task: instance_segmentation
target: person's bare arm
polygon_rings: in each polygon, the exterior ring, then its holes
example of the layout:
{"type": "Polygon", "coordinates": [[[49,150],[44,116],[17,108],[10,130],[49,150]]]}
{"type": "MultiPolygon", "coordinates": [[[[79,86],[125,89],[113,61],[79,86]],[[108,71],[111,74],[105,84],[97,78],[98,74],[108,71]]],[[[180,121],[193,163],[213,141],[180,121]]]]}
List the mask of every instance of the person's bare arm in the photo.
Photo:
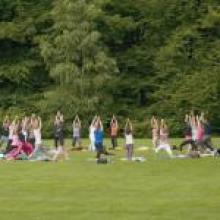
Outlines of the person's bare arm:
{"type": "Polygon", "coordinates": [[[42,121],[40,117],[38,117],[39,124],[39,128],[41,131],[42,127],[42,121]]]}
{"type": "Polygon", "coordinates": [[[128,118],[126,122],[125,129],[125,130],[129,127],[131,129],[132,129],[130,119],[128,118]]]}
{"type": "Polygon", "coordinates": [[[114,118],[112,115],[111,122],[112,123],[114,119],[114,118]]]}
{"type": "Polygon", "coordinates": [[[90,126],[94,125],[94,124],[97,120],[97,116],[94,116],[93,120],[92,121],[90,126]]]}
{"type": "Polygon", "coordinates": [[[131,131],[133,131],[133,126],[131,122],[129,124],[131,131]]]}
{"type": "Polygon", "coordinates": [[[195,116],[195,113],[193,109],[192,109],[190,113],[191,117],[195,116]]]}
{"type": "Polygon", "coordinates": [[[113,115],[111,123],[115,122],[116,129],[117,127],[118,129],[118,121],[116,117],[114,116],[116,115],[113,115]]]}
{"type": "Polygon", "coordinates": [[[81,127],[81,121],[78,115],[76,116],[77,124],[78,122],[80,129],[81,127]]]}
{"type": "Polygon", "coordinates": [[[75,120],[75,121],[79,123],[80,120],[78,115],[76,115],[75,120]]]}
{"type": "Polygon", "coordinates": [[[79,118],[78,124],[79,122],[79,127],[81,130],[82,124],[82,123],[80,119],[79,118]]]}
{"type": "Polygon", "coordinates": [[[205,119],[205,113],[203,112],[201,112],[200,119],[203,123],[205,119]]]}
{"type": "MultiPolygon", "coordinates": [[[[101,130],[103,130],[103,124],[100,117],[98,115],[97,119],[96,123],[97,121],[97,125],[99,125],[101,130]]],[[[96,127],[97,127],[97,126],[96,125],[96,127]]]]}
{"type": "Polygon", "coordinates": [[[155,118],[153,116],[151,119],[151,127],[153,128],[155,124],[155,118]]]}
{"type": "Polygon", "coordinates": [[[127,129],[128,122],[128,118],[125,123],[124,131],[125,130],[127,129]]]}
{"type": "Polygon", "coordinates": [[[64,122],[64,115],[62,113],[60,116],[60,121],[63,122],[64,122]]]}
{"type": "Polygon", "coordinates": [[[187,113],[185,116],[185,123],[189,123],[189,115],[187,113]]]}
{"type": "Polygon", "coordinates": [[[117,119],[115,120],[116,124],[116,128],[118,129],[119,125],[118,124],[118,120],[117,119]]]}
{"type": "Polygon", "coordinates": [[[196,115],[196,125],[199,126],[200,124],[200,120],[199,115],[196,115]]]}

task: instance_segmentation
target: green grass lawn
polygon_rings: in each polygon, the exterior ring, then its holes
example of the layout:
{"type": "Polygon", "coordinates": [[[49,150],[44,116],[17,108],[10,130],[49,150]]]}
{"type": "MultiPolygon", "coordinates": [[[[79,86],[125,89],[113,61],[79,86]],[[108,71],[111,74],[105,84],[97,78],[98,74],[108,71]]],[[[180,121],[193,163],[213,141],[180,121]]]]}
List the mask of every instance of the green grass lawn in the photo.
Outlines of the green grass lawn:
{"type": "MultiPolygon", "coordinates": [[[[0,161],[0,220],[68,220],[70,219],[79,220],[83,219],[102,220],[161,220],[165,219],[169,220],[216,219],[220,219],[219,211],[220,203],[220,159],[207,158],[201,159],[168,159],[164,155],[156,157],[151,149],[143,152],[139,151],[135,152],[137,156],[144,156],[148,159],[145,163],[131,162],[123,162],[119,160],[124,154],[124,150],[116,151],[116,156],[112,159],[112,163],[107,165],[98,165],[93,161],[88,161],[88,158],[93,158],[95,153],[81,152],[72,152],[69,161],[61,162],[44,162],[0,161]]],[[[150,140],[136,140],[135,146],[151,145],[150,140]]],[[[214,139],[215,144],[220,143],[220,139],[214,139]]],[[[176,139],[172,141],[177,143],[181,141],[176,139]]],[[[48,141],[46,145],[51,145],[48,141]]],[[[109,139],[106,144],[109,145],[109,139]]],[[[119,144],[122,145],[122,139],[119,144]]],[[[83,143],[87,143],[86,139],[83,143]]]]}

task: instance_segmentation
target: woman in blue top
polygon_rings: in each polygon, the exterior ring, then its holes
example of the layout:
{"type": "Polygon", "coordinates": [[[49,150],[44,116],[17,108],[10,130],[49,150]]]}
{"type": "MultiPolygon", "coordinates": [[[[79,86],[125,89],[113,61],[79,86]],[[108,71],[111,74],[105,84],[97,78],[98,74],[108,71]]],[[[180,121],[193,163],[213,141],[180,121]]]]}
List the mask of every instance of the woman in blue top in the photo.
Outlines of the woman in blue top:
{"type": "Polygon", "coordinates": [[[105,154],[103,143],[104,136],[103,125],[101,121],[100,117],[98,117],[96,125],[96,128],[94,132],[95,140],[95,145],[97,153],[97,159],[100,159],[101,155],[101,154],[105,154]]]}

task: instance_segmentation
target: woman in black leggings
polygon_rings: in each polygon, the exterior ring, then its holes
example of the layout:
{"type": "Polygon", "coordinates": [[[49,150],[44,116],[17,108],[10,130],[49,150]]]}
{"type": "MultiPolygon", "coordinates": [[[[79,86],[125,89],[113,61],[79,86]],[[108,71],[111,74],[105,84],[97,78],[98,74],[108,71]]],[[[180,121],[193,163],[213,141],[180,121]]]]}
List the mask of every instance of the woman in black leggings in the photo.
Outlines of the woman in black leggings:
{"type": "Polygon", "coordinates": [[[61,147],[65,146],[64,145],[64,124],[63,115],[60,113],[56,115],[54,123],[54,141],[56,149],[60,146],[61,147]]]}

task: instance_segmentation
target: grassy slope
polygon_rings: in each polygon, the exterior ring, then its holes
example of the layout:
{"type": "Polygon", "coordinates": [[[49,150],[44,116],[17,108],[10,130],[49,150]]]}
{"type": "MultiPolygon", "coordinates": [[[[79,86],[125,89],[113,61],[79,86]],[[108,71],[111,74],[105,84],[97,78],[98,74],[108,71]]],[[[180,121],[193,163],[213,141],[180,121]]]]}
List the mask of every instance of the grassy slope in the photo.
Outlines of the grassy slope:
{"type": "MultiPolygon", "coordinates": [[[[70,161],[54,163],[22,162],[10,162],[2,161],[0,167],[1,178],[0,185],[0,220],[14,219],[18,220],[22,219],[33,220],[48,220],[91,219],[95,220],[104,219],[136,220],[157,219],[159,220],[164,219],[170,220],[175,219],[219,219],[220,192],[219,159],[210,158],[195,160],[172,160],[161,157],[157,158],[151,151],[143,152],[137,152],[137,155],[144,155],[149,159],[144,163],[136,163],[122,162],[117,159],[122,156],[123,152],[118,152],[112,164],[97,166],[94,162],[86,160],[93,157],[92,153],[80,152],[72,152],[70,161]]],[[[141,146],[145,144],[143,140],[137,140],[135,146],[141,146]]],[[[215,139],[215,143],[220,143],[220,140],[215,139]]],[[[150,141],[145,141],[148,145],[150,141]]],[[[173,142],[179,142],[178,139],[173,142]]]]}

